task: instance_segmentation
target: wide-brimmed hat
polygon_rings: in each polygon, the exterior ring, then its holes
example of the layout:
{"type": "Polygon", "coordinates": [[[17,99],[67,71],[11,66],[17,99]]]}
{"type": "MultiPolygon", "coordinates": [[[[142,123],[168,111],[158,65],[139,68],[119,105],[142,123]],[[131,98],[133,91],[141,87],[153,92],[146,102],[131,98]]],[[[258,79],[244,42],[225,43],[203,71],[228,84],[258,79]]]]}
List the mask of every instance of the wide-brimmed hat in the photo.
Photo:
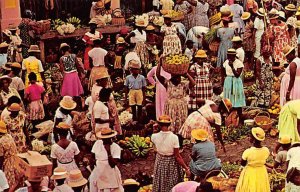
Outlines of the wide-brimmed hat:
{"type": "Polygon", "coordinates": [[[285,6],[285,10],[290,11],[295,11],[293,12],[297,11],[297,9],[295,5],[293,4],[287,4],[289,5],[285,6]]]}
{"type": "Polygon", "coordinates": [[[278,141],[280,144],[291,144],[292,140],[290,136],[286,135],[282,136],[281,136],[278,141]]]}
{"type": "Polygon", "coordinates": [[[229,50],[228,48],[227,54],[232,55],[236,55],[236,49],[232,48],[231,48],[229,50]]]}
{"type": "Polygon", "coordinates": [[[17,30],[19,28],[17,26],[13,24],[9,24],[8,26],[8,30],[13,31],[17,30]]]}
{"type": "Polygon", "coordinates": [[[166,124],[170,124],[171,123],[171,119],[170,116],[166,115],[162,115],[158,118],[157,122],[158,120],[158,123],[166,124]]]}
{"type": "Polygon", "coordinates": [[[71,128],[72,127],[68,124],[64,122],[59,122],[61,123],[57,123],[59,124],[55,127],[61,129],[66,129],[67,130],[71,128]]]}
{"type": "Polygon", "coordinates": [[[106,128],[102,128],[100,132],[99,130],[96,134],[96,137],[102,139],[106,139],[114,137],[117,135],[117,132],[108,127],[106,128]]]}
{"type": "Polygon", "coordinates": [[[92,18],[89,22],[89,24],[93,24],[97,25],[98,24],[96,19],[92,18]]]}
{"type": "Polygon", "coordinates": [[[242,40],[240,36],[234,36],[231,41],[234,42],[242,42],[242,40]]]}
{"type": "Polygon", "coordinates": [[[95,79],[95,81],[101,80],[102,79],[109,78],[110,77],[107,71],[105,70],[104,72],[104,70],[100,72],[99,73],[95,79]]]}
{"type": "Polygon", "coordinates": [[[21,108],[20,104],[16,103],[11,104],[8,108],[8,111],[11,111],[16,112],[21,110],[21,108]]]}
{"type": "Polygon", "coordinates": [[[69,47],[70,49],[70,46],[66,43],[61,43],[59,50],[60,48],[60,50],[64,47],[69,47]]]}
{"type": "Polygon", "coordinates": [[[139,61],[135,60],[130,60],[129,63],[129,68],[136,69],[140,69],[141,67],[139,61]]]}
{"type": "Polygon", "coordinates": [[[116,40],[116,44],[121,44],[125,43],[125,39],[122,37],[118,37],[117,42],[116,40]]]}
{"type": "Polygon", "coordinates": [[[65,168],[63,167],[58,167],[54,169],[53,174],[51,177],[52,180],[66,179],[68,175],[67,176],[67,172],[65,168]]]}
{"type": "Polygon", "coordinates": [[[269,12],[268,16],[269,14],[269,19],[272,20],[273,19],[277,19],[279,17],[279,13],[276,9],[273,9],[269,12]]]}
{"type": "Polygon", "coordinates": [[[148,25],[145,30],[147,31],[151,31],[155,30],[155,27],[152,25],[148,25]]]}
{"type": "Polygon", "coordinates": [[[206,130],[202,129],[193,129],[191,132],[191,136],[195,139],[201,141],[206,141],[208,138],[208,132],[206,130]]]}
{"type": "Polygon", "coordinates": [[[132,185],[140,186],[140,183],[133,179],[126,179],[125,181],[124,179],[123,186],[132,185]]]}
{"type": "Polygon", "coordinates": [[[288,45],[287,45],[283,48],[283,52],[285,56],[289,55],[295,48],[296,47],[292,47],[288,45]]]}
{"type": "Polygon", "coordinates": [[[16,68],[21,69],[21,64],[17,62],[13,62],[11,65],[11,68],[16,68]]]}
{"type": "Polygon", "coordinates": [[[5,42],[3,42],[0,44],[0,48],[6,48],[10,45],[5,42]]]}
{"type": "Polygon", "coordinates": [[[26,179],[30,182],[40,182],[44,179],[41,177],[30,177],[26,179]]]}
{"type": "Polygon", "coordinates": [[[83,177],[82,172],[78,169],[74,170],[71,170],[69,173],[69,175],[67,183],[69,186],[73,188],[74,187],[78,187],[86,185],[88,181],[83,177]]]}
{"type": "MultiPolygon", "coordinates": [[[[285,12],[282,11],[278,11],[278,16],[284,19],[287,18],[285,16],[285,12]]],[[[287,24],[288,24],[288,23],[287,22],[287,24]]]]}
{"type": "Polygon", "coordinates": [[[223,100],[222,98],[222,103],[223,103],[227,111],[228,111],[229,113],[232,108],[232,103],[229,99],[225,98],[223,100]]]}
{"type": "Polygon", "coordinates": [[[299,30],[300,26],[300,20],[297,20],[295,23],[295,28],[296,26],[299,30]]]}
{"type": "Polygon", "coordinates": [[[252,128],[251,132],[253,136],[256,140],[261,141],[265,140],[265,133],[263,129],[259,127],[256,127],[252,128]]]}
{"type": "Polygon", "coordinates": [[[200,49],[200,51],[199,49],[194,57],[197,58],[207,58],[207,55],[205,51],[200,49]]]}
{"type": "Polygon", "coordinates": [[[33,52],[40,53],[41,52],[38,45],[30,45],[30,47],[28,51],[29,52],[33,52]]]}
{"type": "Polygon", "coordinates": [[[77,105],[76,102],[71,98],[73,97],[68,96],[64,96],[62,100],[61,100],[59,104],[60,104],[60,108],[61,107],[64,109],[71,110],[75,109],[77,105]]]}
{"type": "Polygon", "coordinates": [[[300,11],[299,10],[294,14],[297,16],[299,16],[300,15],[300,11]]]}
{"type": "Polygon", "coordinates": [[[250,12],[244,12],[241,17],[242,20],[246,20],[250,18],[251,14],[250,12]]]}
{"type": "Polygon", "coordinates": [[[0,81],[5,80],[7,80],[11,83],[12,80],[11,77],[8,76],[8,75],[4,75],[0,77],[0,81]]]}
{"type": "Polygon", "coordinates": [[[146,27],[147,26],[147,22],[146,24],[145,20],[141,19],[139,19],[135,21],[135,25],[139,27],[146,27]]]}
{"type": "Polygon", "coordinates": [[[164,18],[171,19],[173,17],[169,14],[167,14],[163,16],[164,18]]]}
{"type": "Polygon", "coordinates": [[[0,122],[0,133],[6,134],[7,132],[7,127],[5,122],[1,121],[0,122]]]}
{"type": "Polygon", "coordinates": [[[265,16],[266,14],[265,9],[263,8],[259,8],[257,12],[256,11],[257,15],[261,16],[265,16]]]}

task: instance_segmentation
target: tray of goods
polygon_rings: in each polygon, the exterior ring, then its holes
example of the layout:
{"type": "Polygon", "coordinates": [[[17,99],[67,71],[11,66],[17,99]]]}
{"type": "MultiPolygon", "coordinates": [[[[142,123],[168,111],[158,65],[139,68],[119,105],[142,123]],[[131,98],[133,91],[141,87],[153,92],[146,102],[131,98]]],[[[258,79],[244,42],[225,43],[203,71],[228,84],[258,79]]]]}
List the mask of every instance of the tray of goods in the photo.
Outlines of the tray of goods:
{"type": "Polygon", "coordinates": [[[189,62],[190,62],[188,57],[184,55],[180,54],[181,55],[170,55],[162,58],[162,66],[165,71],[172,74],[177,75],[182,75],[188,72],[189,66],[189,62]]]}

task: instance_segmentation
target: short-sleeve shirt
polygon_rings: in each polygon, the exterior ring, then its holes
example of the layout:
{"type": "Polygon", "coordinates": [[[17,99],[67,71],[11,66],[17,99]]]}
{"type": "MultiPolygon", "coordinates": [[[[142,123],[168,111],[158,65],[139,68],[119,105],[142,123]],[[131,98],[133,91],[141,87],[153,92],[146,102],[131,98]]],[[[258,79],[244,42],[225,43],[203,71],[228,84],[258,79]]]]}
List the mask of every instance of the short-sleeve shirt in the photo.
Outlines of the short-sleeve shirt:
{"type": "Polygon", "coordinates": [[[276,156],[275,159],[276,162],[280,164],[283,169],[284,167],[284,170],[287,170],[286,164],[285,164],[287,157],[287,151],[285,150],[281,151],[279,151],[276,156]]]}
{"type": "Polygon", "coordinates": [[[19,77],[12,77],[12,81],[10,85],[10,87],[16,89],[18,91],[24,90],[25,86],[23,80],[19,77]]]}
{"type": "Polygon", "coordinates": [[[251,166],[260,167],[265,165],[266,161],[270,154],[269,149],[266,147],[258,148],[254,147],[250,147],[244,151],[242,155],[242,159],[247,161],[247,166],[251,166]]]}
{"type": "MultiPolygon", "coordinates": [[[[225,67],[226,75],[229,76],[234,76],[234,74],[231,67],[229,65],[229,60],[226,60],[223,65],[224,69],[225,67]]],[[[233,66],[236,71],[238,68],[243,68],[244,66],[242,62],[240,60],[236,59],[235,60],[233,63],[233,66]]]]}
{"type": "MultiPolygon", "coordinates": [[[[108,157],[107,152],[105,148],[102,140],[97,140],[93,146],[91,152],[95,154],[95,157],[97,161],[108,160],[108,157]]],[[[113,142],[110,147],[112,157],[116,159],[120,159],[121,157],[121,147],[117,144],[113,142]]]]}
{"type": "Polygon", "coordinates": [[[57,117],[58,119],[62,119],[62,122],[64,122],[68,124],[68,125],[72,125],[72,118],[69,114],[67,115],[63,114],[60,110],[60,106],[56,111],[54,119],[54,122],[56,122],[57,117]]]}
{"type": "Polygon", "coordinates": [[[263,34],[264,30],[264,21],[261,19],[257,17],[256,17],[254,21],[254,28],[257,29],[255,36],[261,36],[263,34]]]}
{"type": "Polygon", "coordinates": [[[156,133],[152,135],[151,139],[155,146],[158,153],[162,155],[173,155],[174,153],[174,148],[179,148],[179,141],[178,136],[174,134],[170,131],[166,132],[161,131],[158,133],[156,133]]]}
{"type": "Polygon", "coordinates": [[[294,167],[300,167],[300,163],[299,158],[300,160],[300,147],[292,147],[292,148],[288,150],[287,155],[286,161],[289,161],[288,170],[289,170],[294,167]]]}
{"type": "Polygon", "coordinates": [[[94,104],[93,99],[92,101],[92,96],[91,96],[87,97],[87,99],[85,101],[85,105],[89,106],[88,107],[88,112],[91,113],[92,113],[93,108],[94,104]]]}
{"type": "Polygon", "coordinates": [[[237,49],[236,50],[236,56],[243,64],[245,57],[245,52],[243,48],[241,47],[237,49]]]}
{"type": "Polygon", "coordinates": [[[25,93],[25,94],[29,96],[30,101],[33,101],[40,100],[43,92],[45,91],[44,87],[41,86],[37,84],[31,84],[26,88],[25,93]]]}
{"type": "Polygon", "coordinates": [[[129,69],[129,63],[131,60],[135,60],[138,61],[138,62],[140,65],[141,68],[141,62],[140,58],[137,54],[136,52],[132,51],[128,53],[127,53],[125,57],[125,62],[124,69],[127,70],[129,69]]]}
{"type": "Polygon", "coordinates": [[[128,75],[126,78],[125,83],[124,85],[130,89],[138,90],[141,89],[147,85],[146,83],[146,79],[145,78],[143,75],[138,74],[136,78],[132,75],[128,75]]]}
{"type": "Polygon", "coordinates": [[[35,57],[33,56],[29,56],[29,57],[23,60],[22,65],[22,70],[26,70],[26,67],[25,62],[26,64],[25,60],[27,60],[29,62],[36,61],[37,59],[38,63],[38,69],[39,71],[37,72],[44,72],[43,65],[42,67],[42,62],[35,57]]]}
{"type": "MultiPolygon", "coordinates": [[[[94,117],[95,119],[99,118],[104,119],[104,120],[109,119],[109,110],[107,106],[102,102],[100,101],[96,101],[94,105],[93,110],[94,117]]],[[[109,127],[109,123],[104,123],[102,124],[96,123],[96,127],[94,128],[102,128],[109,127]]]]}
{"type": "Polygon", "coordinates": [[[89,57],[91,57],[93,61],[93,66],[104,66],[105,64],[105,56],[106,56],[108,52],[106,50],[99,47],[96,47],[94,48],[88,52],[89,57]]]}

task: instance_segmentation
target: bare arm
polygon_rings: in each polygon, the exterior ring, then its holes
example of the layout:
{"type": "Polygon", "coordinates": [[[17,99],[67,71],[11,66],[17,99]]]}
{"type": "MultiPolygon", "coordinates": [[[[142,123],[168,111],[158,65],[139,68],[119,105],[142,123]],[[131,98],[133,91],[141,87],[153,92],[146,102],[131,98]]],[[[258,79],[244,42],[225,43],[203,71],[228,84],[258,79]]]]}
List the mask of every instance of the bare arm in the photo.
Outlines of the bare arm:
{"type": "Polygon", "coordinates": [[[192,88],[196,85],[196,83],[193,77],[190,77],[192,76],[188,73],[187,72],[187,77],[189,80],[189,87],[192,88]]]}
{"type": "Polygon", "coordinates": [[[132,32],[130,33],[125,37],[125,41],[128,43],[130,43],[130,38],[135,36],[135,33],[132,32]]]}
{"type": "Polygon", "coordinates": [[[166,81],[166,79],[162,76],[161,75],[161,67],[162,59],[161,57],[160,62],[158,62],[157,69],[156,70],[156,74],[157,78],[162,85],[166,88],[167,88],[166,81]]]}
{"type": "Polygon", "coordinates": [[[186,170],[190,169],[189,168],[185,163],[182,157],[179,152],[179,148],[174,148],[174,153],[176,161],[178,162],[180,166],[186,170]]]}
{"type": "Polygon", "coordinates": [[[224,143],[222,136],[221,130],[221,126],[216,124],[214,126],[216,130],[217,137],[221,144],[223,149],[224,153],[226,153],[226,151],[224,143]]]}
{"type": "Polygon", "coordinates": [[[296,74],[297,66],[293,61],[292,64],[291,62],[289,66],[290,70],[290,79],[288,88],[287,92],[290,93],[290,92],[294,86],[296,74]]]}

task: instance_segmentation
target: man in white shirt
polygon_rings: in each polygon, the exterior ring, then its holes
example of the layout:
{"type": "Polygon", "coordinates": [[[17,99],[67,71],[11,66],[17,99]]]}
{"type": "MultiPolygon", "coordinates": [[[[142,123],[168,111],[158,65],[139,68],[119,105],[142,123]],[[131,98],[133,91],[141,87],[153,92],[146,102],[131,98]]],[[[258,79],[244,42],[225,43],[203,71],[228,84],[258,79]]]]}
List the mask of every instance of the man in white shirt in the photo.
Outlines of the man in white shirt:
{"type": "Polygon", "coordinates": [[[255,34],[255,43],[256,47],[254,55],[255,58],[257,58],[262,54],[260,53],[261,47],[261,39],[264,32],[264,21],[263,19],[265,14],[265,10],[262,8],[260,8],[257,13],[258,16],[255,18],[254,23],[254,29],[253,33],[255,34]]]}
{"type": "Polygon", "coordinates": [[[94,48],[87,53],[92,61],[93,62],[89,62],[94,66],[90,66],[91,68],[94,67],[102,66],[106,66],[106,56],[108,52],[104,49],[100,47],[101,45],[101,40],[99,39],[97,39],[93,41],[94,45],[94,48]]]}
{"type": "Polygon", "coordinates": [[[245,53],[244,48],[243,50],[242,39],[238,36],[234,36],[232,40],[233,44],[233,48],[236,49],[236,57],[243,63],[244,63],[245,53]]]}

